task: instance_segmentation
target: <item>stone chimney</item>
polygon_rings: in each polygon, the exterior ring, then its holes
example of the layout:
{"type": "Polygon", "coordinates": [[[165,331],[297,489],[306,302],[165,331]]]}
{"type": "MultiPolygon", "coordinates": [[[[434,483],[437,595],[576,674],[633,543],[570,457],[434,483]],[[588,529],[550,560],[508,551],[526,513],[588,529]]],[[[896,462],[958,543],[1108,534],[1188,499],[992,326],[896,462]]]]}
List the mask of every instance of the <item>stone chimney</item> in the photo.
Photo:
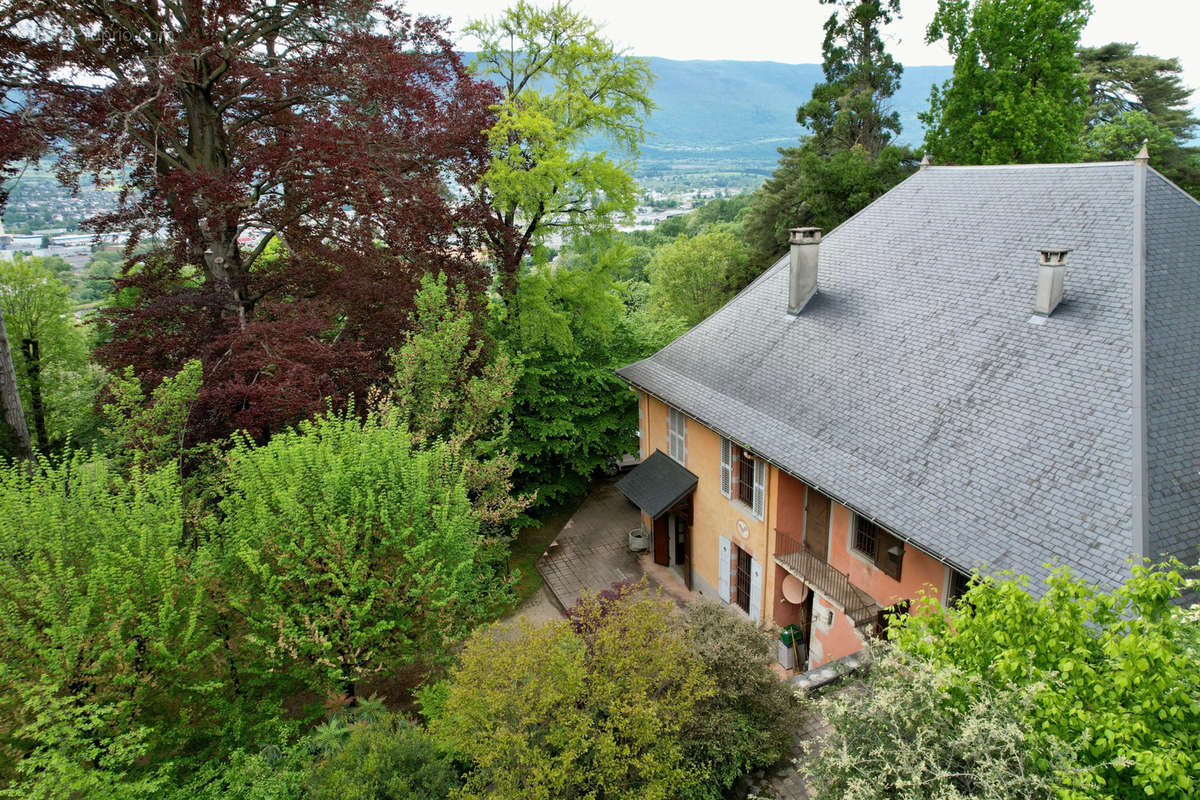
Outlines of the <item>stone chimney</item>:
{"type": "Polygon", "coordinates": [[[788,312],[792,314],[798,314],[817,290],[818,259],[820,242],[822,237],[822,229],[814,227],[790,228],[790,258],[788,312]]]}
{"type": "Polygon", "coordinates": [[[1067,263],[1067,256],[1070,251],[1066,249],[1042,249],[1040,255],[1034,313],[1040,316],[1049,316],[1061,301],[1064,293],[1064,279],[1067,263]]]}

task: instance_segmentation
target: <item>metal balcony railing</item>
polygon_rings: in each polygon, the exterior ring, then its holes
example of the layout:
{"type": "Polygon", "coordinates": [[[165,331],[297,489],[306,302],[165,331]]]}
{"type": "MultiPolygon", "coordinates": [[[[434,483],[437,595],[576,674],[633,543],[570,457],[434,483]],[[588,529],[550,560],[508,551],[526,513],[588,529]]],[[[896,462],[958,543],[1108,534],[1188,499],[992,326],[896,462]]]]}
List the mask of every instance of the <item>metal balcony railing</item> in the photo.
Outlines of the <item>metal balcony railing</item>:
{"type": "Polygon", "coordinates": [[[858,628],[874,623],[880,609],[871,597],[853,585],[848,575],[838,570],[821,557],[809,551],[795,538],[777,529],[776,536],[775,559],[776,563],[842,608],[858,628]]]}

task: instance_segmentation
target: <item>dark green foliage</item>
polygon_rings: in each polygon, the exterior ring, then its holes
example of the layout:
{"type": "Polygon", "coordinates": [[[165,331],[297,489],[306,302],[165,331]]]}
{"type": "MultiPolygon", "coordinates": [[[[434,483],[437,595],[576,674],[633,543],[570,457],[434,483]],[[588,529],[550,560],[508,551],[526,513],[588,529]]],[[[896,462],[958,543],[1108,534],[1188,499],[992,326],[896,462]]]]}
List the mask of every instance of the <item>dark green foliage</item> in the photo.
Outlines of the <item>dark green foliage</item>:
{"type": "Polygon", "coordinates": [[[800,147],[781,149],[780,165],[755,196],[744,223],[745,236],[751,252],[751,263],[763,269],[786,251],[789,228],[800,226],[817,226],[829,231],[893,187],[916,169],[915,156],[909,149],[888,146],[873,158],[862,148],[855,148],[824,156],[808,144],[800,147]]]}
{"type": "Polygon", "coordinates": [[[716,800],[741,776],[755,769],[771,765],[790,751],[793,737],[800,720],[800,704],[793,692],[770,668],[774,658],[775,638],[766,630],[747,622],[725,607],[710,602],[698,601],[687,607],[685,625],[695,651],[716,683],[716,693],[702,701],[697,714],[683,734],[689,761],[710,765],[711,782],[692,793],[692,797],[716,800]]]}
{"type": "Polygon", "coordinates": [[[874,157],[901,131],[899,114],[887,107],[888,101],[899,87],[902,68],[885,49],[880,29],[900,15],[900,0],[820,0],[822,5],[834,5],[835,9],[825,24],[825,36],[822,47],[825,82],[815,85],[809,102],[797,110],[797,122],[812,130],[812,141],[823,154],[860,146],[874,157]]]}
{"type": "Polygon", "coordinates": [[[1086,84],[1079,71],[1076,48],[1092,9],[1090,0],[939,0],[938,9],[926,32],[928,43],[944,40],[955,61],[953,79],[933,89],[929,111],[920,117],[927,126],[925,145],[938,164],[990,164],[1060,162],[1078,161],[1087,105],[1086,84]]]}
{"type": "Polygon", "coordinates": [[[1177,58],[1163,58],[1137,53],[1135,44],[1114,42],[1097,48],[1080,48],[1079,59],[1088,94],[1087,129],[1083,143],[1087,158],[1095,160],[1116,160],[1133,158],[1144,142],[1148,144],[1151,165],[1194,196],[1200,191],[1200,149],[1190,144],[1199,121],[1190,107],[1192,91],[1183,84],[1181,66],[1177,58]]]}
{"type": "Polygon", "coordinates": [[[581,262],[576,269],[539,269],[521,276],[518,324],[510,327],[508,344],[521,358],[521,375],[514,394],[513,425],[508,445],[519,461],[514,476],[519,493],[537,493],[532,509],[550,509],[584,494],[594,475],[624,454],[636,452],[637,410],[635,395],[612,373],[615,368],[648,354],[646,340],[626,322],[619,287],[611,275],[623,249],[608,247],[609,238],[597,243],[580,243],[576,249],[581,262]]]}
{"type": "Polygon", "coordinates": [[[335,752],[317,761],[309,771],[306,797],[312,800],[443,800],[462,784],[461,775],[449,750],[420,729],[397,717],[388,717],[373,723],[355,725],[349,732],[343,745],[335,752]]]}

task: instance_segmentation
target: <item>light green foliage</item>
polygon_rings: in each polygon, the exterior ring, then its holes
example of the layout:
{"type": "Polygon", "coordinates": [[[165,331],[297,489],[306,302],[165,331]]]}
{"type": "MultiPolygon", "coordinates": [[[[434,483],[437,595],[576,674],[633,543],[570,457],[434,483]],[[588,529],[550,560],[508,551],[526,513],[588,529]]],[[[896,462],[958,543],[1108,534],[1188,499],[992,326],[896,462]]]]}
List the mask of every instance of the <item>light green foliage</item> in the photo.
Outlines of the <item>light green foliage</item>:
{"type": "Polygon", "coordinates": [[[132,462],[151,468],[172,464],[181,468],[186,453],[184,439],[188,420],[203,380],[203,367],[198,359],[186,363],[176,375],[164,378],[151,394],[148,403],[139,380],[134,374],[132,367],[127,367],[122,375],[113,376],[108,387],[110,401],[102,407],[106,423],[103,429],[114,462],[127,468],[132,462]]]}
{"type": "Polygon", "coordinates": [[[633,160],[644,137],[644,118],[652,107],[649,95],[651,77],[646,60],[629,57],[603,37],[597,25],[560,0],[544,10],[521,0],[497,18],[473,21],[464,32],[480,41],[473,67],[475,74],[499,84],[503,95],[496,122],[489,135],[493,160],[484,178],[488,203],[503,226],[489,241],[500,267],[500,288],[507,300],[516,292],[517,275],[524,258],[542,244],[549,231],[577,234],[609,229],[614,214],[630,214],[636,201],[637,187],[621,158],[633,160]],[[583,147],[587,139],[603,140],[616,155],[583,147]]]}
{"type": "Polygon", "coordinates": [[[344,744],[334,752],[316,762],[309,770],[305,797],[311,800],[443,800],[462,784],[461,777],[448,750],[423,731],[398,717],[385,717],[372,723],[360,723],[349,729],[344,744]]]}
{"type": "Polygon", "coordinates": [[[0,260],[0,297],[23,406],[36,447],[44,452],[59,447],[71,436],[78,438],[86,431],[99,380],[99,371],[89,364],[87,334],[74,318],[67,287],[51,270],[46,259],[17,256],[10,262],[0,260]]]}
{"type": "Polygon", "coordinates": [[[893,187],[916,169],[913,153],[906,148],[886,147],[874,159],[861,147],[839,151],[829,156],[824,156],[808,144],[797,148],[782,148],[779,167],[756,193],[743,225],[753,265],[760,269],[769,265],[786,252],[789,227],[816,226],[828,232],[893,187]]]}
{"type": "Polygon", "coordinates": [[[1094,160],[1131,159],[1145,140],[1148,144],[1152,166],[1195,196],[1200,190],[1200,150],[1190,143],[1199,121],[1191,109],[1191,90],[1184,85],[1178,60],[1137,53],[1135,44],[1114,42],[1097,48],[1080,48],[1079,55],[1083,77],[1087,84],[1089,103],[1084,141],[1085,157],[1094,160]]]}
{"type": "Polygon", "coordinates": [[[509,432],[512,397],[519,373],[505,349],[487,338],[462,289],[450,290],[444,275],[435,278],[426,275],[416,296],[412,329],[393,358],[392,392],[387,400],[410,433],[415,447],[425,447],[438,440],[445,443],[462,458],[467,489],[483,523],[496,531],[505,528],[528,504],[529,498],[514,497],[511,491],[515,458],[505,450],[509,432]]]}
{"type": "Polygon", "coordinates": [[[510,447],[519,460],[515,476],[519,492],[537,492],[534,508],[552,507],[583,494],[595,473],[625,453],[636,452],[636,398],[612,370],[646,354],[635,352],[645,341],[637,337],[626,322],[618,284],[611,275],[621,256],[621,249],[608,238],[576,246],[582,262],[575,269],[538,269],[521,278],[518,324],[508,326],[509,348],[521,356],[521,375],[516,386],[510,447]]]}
{"type": "Polygon", "coordinates": [[[906,622],[898,637],[899,647],[965,677],[954,689],[965,700],[974,697],[977,685],[1028,687],[1034,700],[1015,715],[1036,757],[1047,758],[1056,741],[1077,744],[1082,770],[1063,776],[1069,788],[1062,796],[1074,798],[1114,798],[1135,797],[1194,798],[1200,788],[1200,676],[1195,661],[1200,632],[1195,618],[1174,603],[1185,585],[1178,563],[1150,568],[1135,565],[1133,576],[1115,592],[1103,593],[1059,568],[1047,580],[1043,596],[1035,600],[1017,580],[983,579],[954,610],[942,610],[932,600],[906,622]]]}
{"type": "Polygon", "coordinates": [[[695,651],[716,683],[716,692],[704,700],[694,718],[683,734],[689,761],[709,765],[711,779],[693,792],[692,797],[716,800],[742,775],[754,769],[769,766],[789,752],[800,718],[800,704],[788,685],[779,679],[772,669],[776,639],[767,631],[737,616],[727,608],[710,602],[693,602],[686,611],[685,626],[695,651]]]}
{"type": "Polygon", "coordinates": [[[661,313],[681,319],[690,327],[698,323],[722,306],[733,295],[733,288],[739,284],[746,267],[747,258],[742,244],[734,234],[725,230],[710,230],[693,237],[682,236],[656,250],[647,268],[650,284],[650,303],[661,313]]]}
{"type": "Polygon", "coordinates": [[[826,81],[813,87],[811,100],[797,111],[797,122],[812,130],[812,143],[824,154],[859,146],[875,157],[901,130],[899,114],[888,109],[887,102],[899,86],[902,68],[885,50],[881,27],[891,23],[900,13],[900,0],[819,0],[824,5],[832,5],[836,8],[825,24],[823,69],[826,81]]]}
{"type": "Polygon", "coordinates": [[[1076,769],[1072,751],[1063,742],[1047,737],[1036,738],[1022,720],[1035,711],[1044,687],[1030,684],[992,683],[982,676],[966,674],[951,666],[936,666],[922,659],[880,652],[863,684],[822,700],[820,710],[832,729],[816,757],[801,768],[817,800],[1045,800],[1058,797],[1059,775],[1076,769]]]}
{"type": "Polygon", "coordinates": [[[939,164],[972,164],[1066,162],[1078,160],[1087,104],[1086,84],[1079,71],[1076,46],[1093,9],[1090,0],[939,0],[937,12],[927,29],[927,42],[943,41],[955,59],[953,78],[941,87],[932,89],[930,110],[920,116],[926,127],[925,146],[939,164]]]}
{"type": "Polygon", "coordinates": [[[688,764],[680,736],[716,687],[684,634],[675,626],[671,601],[627,592],[613,605],[594,598],[583,605],[577,631],[568,622],[550,623],[536,627],[523,622],[511,629],[477,631],[451,675],[452,684],[440,716],[432,722],[431,731],[469,761],[471,768],[461,797],[500,800],[557,800],[561,798],[673,798],[690,796],[709,778],[704,765],[688,764]]]}
{"type": "Polygon", "coordinates": [[[221,558],[233,608],[243,616],[250,649],[258,660],[318,691],[353,695],[357,680],[416,660],[444,658],[448,644],[461,637],[507,598],[504,584],[486,565],[491,556],[479,536],[480,522],[466,494],[462,466],[443,443],[422,451],[414,450],[394,411],[367,414],[361,421],[351,411],[326,414],[274,437],[262,447],[240,438],[228,455],[228,492],[219,505],[225,515],[221,558]]]}
{"type": "Polygon", "coordinates": [[[70,786],[86,795],[100,787],[152,778],[151,766],[139,777],[143,754],[168,752],[190,734],[191,708],[220,683],[211,676],[214,644],[201,622],[207,599],[191,572],[191,555],[182,545],[180,485],[173,467],[151,472],[133,469],[127,480],[115,474],[103,460],[89,460],[78,453],[56,465],[43,461],[30,472],[22,465],[0,466],[0,653],[0,740],[12,759],[1,759],[0,778],[14,780],[13,790],[32,796],[71,796],[70,786]],[[84,770],[77,759],[89,755],[93,767],[84,770]]]}
{"type": "Polygon", "coordinates": [[[154,748],[155,732],[153,728],[128,721],[132,703],[120,699],[100,703],[83,693],[67,694],[52,680],[20,686],[19,706],[22,722],[13,730],[4,732],[19,744],[7,749],[12,758],[12,775],[0,769],[0,797],[28,800],[58,800],[64,797],[102,797],[117,800],[153,797],[166,784],[166,770],[156,767],[148,769],[138,763],[154,748]]]}

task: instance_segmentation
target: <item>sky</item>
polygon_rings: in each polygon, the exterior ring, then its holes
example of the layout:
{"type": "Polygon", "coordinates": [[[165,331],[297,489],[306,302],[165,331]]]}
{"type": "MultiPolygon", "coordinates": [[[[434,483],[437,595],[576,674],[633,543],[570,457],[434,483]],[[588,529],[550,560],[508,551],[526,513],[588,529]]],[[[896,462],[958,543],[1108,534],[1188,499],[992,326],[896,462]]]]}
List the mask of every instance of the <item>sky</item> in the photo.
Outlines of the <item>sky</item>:
{"type": "MultiPolygon", "coordinates": [[[[811,0],[572,0],[572,7],[603,24],[607,36],[636,55],[681,59],[777,61],[787,63],[820,63],[823,25],[831,10],[811,0]]],[[[1166,57],[1178,56],[1184,68],[1184,82],[1191,88],[1200,88],[1200,43],[1195,32],[1200,28],[1200,0],[1093,0],[1094,12],[1081,42],[1089,46],[1115,41],[1136,41],[1144,52],[1166,57]]],[[[936,7],[938,0],[901,0],[903,18],[889,27],[890,50],[902,64],[911,66],[953,63],[943,44],[925,45],[924,30],[936,7]]],[[[450,17],[456,36],[468,19],[495,16],[512,3],[508,0],[408,0],[408,11],[450,17]]],[[[475,49],[469,39],[458,40],[463,50],[475,49]]],[[[538,5],[548,4],[549,0],[533,0],[538,5]]]]}

